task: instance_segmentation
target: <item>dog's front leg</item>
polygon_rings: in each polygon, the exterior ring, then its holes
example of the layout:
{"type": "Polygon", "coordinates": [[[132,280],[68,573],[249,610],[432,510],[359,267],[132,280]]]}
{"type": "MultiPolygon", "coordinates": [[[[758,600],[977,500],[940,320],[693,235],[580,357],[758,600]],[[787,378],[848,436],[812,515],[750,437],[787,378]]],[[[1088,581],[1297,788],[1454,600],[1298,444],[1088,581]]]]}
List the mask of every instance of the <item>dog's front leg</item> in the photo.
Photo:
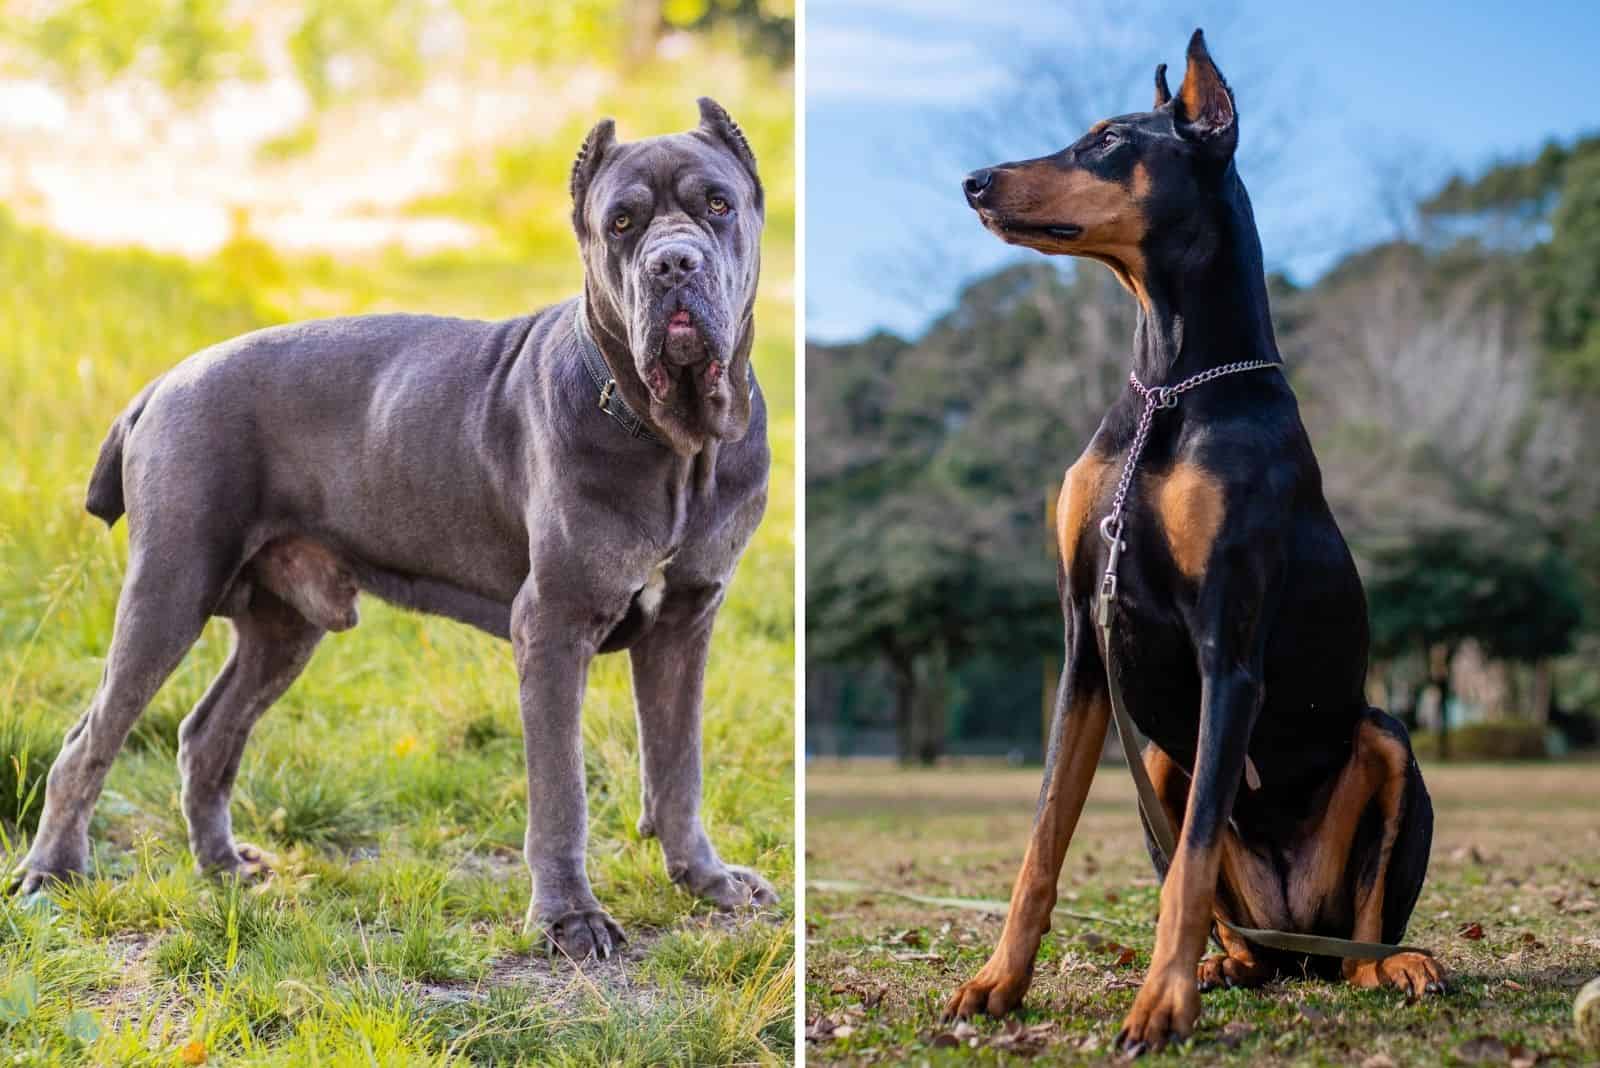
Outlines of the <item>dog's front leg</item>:
{"type": "Polygon", "coordinates": [[[1079,607],[1069,619],[1066,667],[1057,693],[1044,776],[1033,832],[1013,890],[1000,941],[984,966],[955,992],[945,1007],[946,1018],[965,1018],[982,1012],[997,1017],[1018,1007],[1031,982],[1035,958],[1044,934],[1048,932],[1057,898],[1057,882],[1066,851],[1085,802],[1107,732],[1110,711],[1103,670],[1086,613],[1079,607]]]}
{"type": "Polygon", "coordinates": [[[1155,945],[1149,970],[1116,1042],[1131,1055],[1162,1048],[1169,1039],[1191,1035],[1201,1007],[1196,972],[1210,930],[1221,858],[1222,835],[1243,773],[1246,749],[1262,695],[1259,671],[1248,651],[1241,657],[1223,648],[1231,642],[1220,640],[1201,643],[1202,703],[1195,768],[1178,843],[1163,883],[1155,945]]]}
{"type": "Polygon", "coordinates": [[[717,854],[703,826],[700,811],[702,789],[701,712],[704,678],[715,614],[721,600],[720,585],[669,592],[654,626],[630,651],[639,730],[643,792],[640,832],[659,836],[670,877],[686,890],[725,909],[776,903],[778,896],[769,882],[751,869],[725,864],[717,854]]]}
{"type": "Polygon", "coordinates": [[[539,598],[532,579],[513,603],[511,632],[520,685],[520,704],[528,782],[528,817],[524,852],[534,886],[526,923],[541,926],[556,949],[576,962],[590,956],[606,959],[623,940],[621,929],[598,904],[586,875],[587,818],[581,724],[581,704],[594,643],[582,625],[582,616],[539,598]]]}

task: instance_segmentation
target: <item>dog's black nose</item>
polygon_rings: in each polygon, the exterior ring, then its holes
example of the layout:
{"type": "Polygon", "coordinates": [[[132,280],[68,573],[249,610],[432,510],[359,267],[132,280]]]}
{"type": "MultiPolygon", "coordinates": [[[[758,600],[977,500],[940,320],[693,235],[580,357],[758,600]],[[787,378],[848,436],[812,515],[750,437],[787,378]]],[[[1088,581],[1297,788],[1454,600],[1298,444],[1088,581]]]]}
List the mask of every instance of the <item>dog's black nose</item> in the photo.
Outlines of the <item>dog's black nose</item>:
{"type": "Polygon", "coordinates": [[[669,288],[682,284],[686,279],[700,271],[703,265],[703,257],[700,251],[691,244],[676,241],[665,243],[648,253],[645,260],[645,270],[658,285],[669,288]]]}
{"type": "Polygon", "coordinates": [[[987,190],[991,187],[994,175],[993,170],[985,168],[969,174],[963,181],[963,188],[968,200],[973,201],[981,199],[987,190]]]}

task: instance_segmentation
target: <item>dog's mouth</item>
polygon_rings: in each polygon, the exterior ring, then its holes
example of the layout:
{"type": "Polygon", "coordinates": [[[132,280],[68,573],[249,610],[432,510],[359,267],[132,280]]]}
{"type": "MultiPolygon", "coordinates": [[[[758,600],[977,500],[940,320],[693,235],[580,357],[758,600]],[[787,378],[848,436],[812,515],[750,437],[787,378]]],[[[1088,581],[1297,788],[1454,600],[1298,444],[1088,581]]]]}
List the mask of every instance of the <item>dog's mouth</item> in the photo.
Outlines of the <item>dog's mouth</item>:
{"type": "Polygon", "coordinates": [[[1066,223],[1040,224],[1016,221],[980,207],[978,212],[983,225],[1001,239],[1013,244],[1029,244],[1042,241],[1060,243],[1073,241],[1082,235],[1084,227],[1066,223]]]}
{"type": "Polygon", "coordinates": [[[694,294],[684,294],[674,298],[658,313],[655,344],[644,351],[654,352],[641,369],[641,376],[656,404],[688,411],[699,409],[719,409],[726,406],[726,358],[717,342],[714,311],[705,307],[702,299],[694,294]]]}
{"type": "Polygon", "coordinates": [[[708,348],[705,338],[693,314],[688,309],[678,308],[668,317],[662,343],[662,356],[664,360],[679,367],[695,364],[704,359],[708,348]]]}

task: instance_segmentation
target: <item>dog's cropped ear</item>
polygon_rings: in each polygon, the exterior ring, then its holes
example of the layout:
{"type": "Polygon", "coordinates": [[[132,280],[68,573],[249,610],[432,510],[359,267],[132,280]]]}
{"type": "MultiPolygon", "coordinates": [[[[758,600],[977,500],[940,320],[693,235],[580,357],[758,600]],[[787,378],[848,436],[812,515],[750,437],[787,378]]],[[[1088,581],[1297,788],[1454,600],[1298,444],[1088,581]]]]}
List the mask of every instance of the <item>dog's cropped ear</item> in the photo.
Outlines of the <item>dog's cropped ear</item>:
{"type": "Polygon", "coordinates": [[[1158,109],[1167,105],[1172,98],[1166,77],[1167,66],[1163,63],[1157,65],[1154,78],[1155,90],[1154,109],[1158,109]]]}
{"type": "Polygon", "coordinates": [[[1174,121],[1180,136],[1201,145],[1220,160],[1231,157],[1237,144],[1237,120],[1232,92],[1208,53],[1202,30],[1197,29],[1189,42],[1185,75],[1174,102],[1174,121]]]}
{"type": "Polygon", "coordinates": [[[584,205],[588,189],[606,153],[615,143],[615,125],[613,119],[607,118],[598,122],[588,134],[574,162],[570,179],[570,188],[573,204],[573,221],[575,229],[582,235],[584,228],[584,205]]]}
{"type": "Polygon", "coordinates": [[[743,132],[727,112],[715,101],[708,97],[701,97],[698,101],[701,119],[700,129],[709,134],[727,147],[744,167],[754,183],[757,206],[762,203],[763,191],[754,154],[743,132]]]}

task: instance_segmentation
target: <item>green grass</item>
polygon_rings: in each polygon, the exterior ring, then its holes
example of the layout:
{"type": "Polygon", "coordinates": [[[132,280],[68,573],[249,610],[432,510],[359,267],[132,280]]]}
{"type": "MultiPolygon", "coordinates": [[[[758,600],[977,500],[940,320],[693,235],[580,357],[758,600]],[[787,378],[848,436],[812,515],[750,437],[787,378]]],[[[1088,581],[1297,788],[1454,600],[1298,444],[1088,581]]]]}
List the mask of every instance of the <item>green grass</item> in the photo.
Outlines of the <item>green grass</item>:
{"type": "MultiPolygon", "coordinates": [[[[1008,1058],[1007,1043],[1019,1044],[1043,1063],[1102,1063],[1149,962],[1158,889],[1139,832],[1132,786],[1121,766],[1101,767],[1061,875],[1061,908],[1093,919],[1058,918],[1045,940],[1020,1019],[1034,1037],[1008,1040],[1004,1024],[980,1019],[970,1035],[937,1023],[945,998],[983,964],[999,935],[1002,918],[964,909],[915,904],[884,891],[1005,901],[1026,843],[1038,790],[1038,772],[976,769],[904,772],[871,765],[831,766],[807,771],[807,878],[860,883],[871,889],[846,892],[807,890],[807,1030],[834,1034],[807,1042],[807,1063],[994,1063],[1008,1058]],[[1134,960],[1119,966],[1111,941],[1135,949],[1134,960]]],[[[1188,1043],[1148,1061],[1197,1065],[1358,1064],[1380,1052],[1402,1065],[1469,1064],[1479,1050],[1468,1043],[1486,1035],[1559,1063],[1592,1063],[1597,1053],[1581,1049],[1572,1026],[1572,1000],[1580,984],[1600,973],[1600,778],[1593,763],[1545,766],[1428,766],[1424,769],[1437,812],[1432,864],[1405,941],[1434,950],[1452,975],[1449,995],[1408,1005],[1397,992],[1356,990],[1318,980],[1279,981],[1259,990],[1205,993],[1198,1031],[1188,1043]],[[1457,933],[1469,923],[1482,924],[1481,941],[1457,933]]]]}
{"type": "MultiPolygon", "coordinates": [[[[31,905],[0,899],[0,1055],[19,1064],[179,1064],[180,1049],[198,1041],[213,1065],[786,1062],[793,1054],[793,420],[792,181],[784,151],[771,148],[769,189],[778,202],[769,224],[756,364],[772,410],[771,503],[720,619],[707,686],[705,821],[725,858],[763,871],[784,895],[776,916],[721,918],[670,884],[656,842],[640,839],[636,736],[625,657],[604,657],[592,673],[584,717],[591,824],[589,870],[598,894],[632,939],[623,960],[578,971],[551,963],[521,927],[530,887],[520,856],[526,797],[512,660],[507,645],[450,622],[410,615],[367,600],[358,629],[325,641],[307,672],[259,725],[247,750],[233,807],[237,834],[276,853],[279,875],[262,889],[221,886],[194,875],[177,800],[176,729],[226,655],[227,624],[215,622],[152,704],[113,768],[93,825],[95,877],[31,905]]],[[[49,762],[98,681],[126,555],[125,525],[111,533],[82,511],[84,483],[109,422],[144,382],[202,346],[272,321],[390,309],[487,316],[515,315],[576,292],[579,272],[562,205],[539,203],[555,220],[548,232],[508,231],[485,249],[415,260],[393,252],[357,260],[282,257],[243,234],[215,258],[198,264],[142,252],[87,249],[0,218],[0,487],[0,852],[12,864],[26,847],[49,762]]],[[[751,74],[724,101],[766,145],[787,146],[792,123],[789,86],[751,74]]],[[[640,136],[692,124],[694,90],[681,88],[700,56],[652,73],[651,87],[676,103],[659,127],[616,110],[629,134],[640,136]]],[[[562,198],[575,141],[514,149],[552,198],[562,198]]],[[[479,174],[475,194],[521,180],[522,170],[479,174]]]]}

